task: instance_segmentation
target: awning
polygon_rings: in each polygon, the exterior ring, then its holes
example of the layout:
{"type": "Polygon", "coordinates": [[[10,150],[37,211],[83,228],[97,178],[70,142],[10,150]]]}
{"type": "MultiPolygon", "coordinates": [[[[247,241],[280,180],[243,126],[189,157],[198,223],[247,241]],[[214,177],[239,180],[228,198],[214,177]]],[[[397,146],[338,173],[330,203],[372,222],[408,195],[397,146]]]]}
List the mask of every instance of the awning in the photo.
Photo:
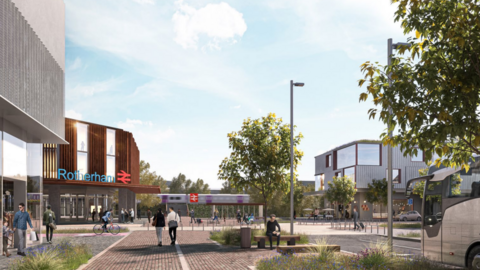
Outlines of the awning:
{"type": "Polygon", "coordinates": [[[111,183],[93,182],[79,181],[71,180],[49,179],[44,179],[43,182],[44,185],[54,185],[77,186],[91,186],[111,188],[126,188],[137,194],[161,194],[160,186],[146,185],[125,184],[121,183],[111,183]]]}
{"type": "Polygon", "coordinates": [[[26,131],[27,135],[26,142],[29,143],[38,143],[61,144],[69,144],[68,142],[47,127],[2,96],[0,94],[0,117],[9,122],[17,126],[24,131],[26,131]]]}

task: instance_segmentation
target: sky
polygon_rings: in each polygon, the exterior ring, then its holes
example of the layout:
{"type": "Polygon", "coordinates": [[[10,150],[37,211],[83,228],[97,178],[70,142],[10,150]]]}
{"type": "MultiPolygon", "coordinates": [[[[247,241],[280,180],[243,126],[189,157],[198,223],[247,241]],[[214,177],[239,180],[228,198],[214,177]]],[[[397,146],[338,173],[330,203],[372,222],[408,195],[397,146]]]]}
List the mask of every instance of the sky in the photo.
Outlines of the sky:
{"type": "Polygon", "coordinates": [[[304,136],[299,148],[305,153],[298,170],[299,180],[314,180],[314,157],[336,146],[358,139],[378,139],[385,126],[377,120],[368,120],[367,110],[373,106],[371,101],[359,103],[358,80],[362,78],[359,66],[366,61],[386,63],[388,37],[397,42],[408,39],[393,18],[395,9],[390,0],[261,0],[235,0],[229,1],[194,0],[65,0],[66,9],[66,117],[119,128],[132,132],[140,151],[140,158],[150,163],[151,169],[168,180],[181,173],[193,180],[202,178],[215,190],[223,184],[216,176],[221,162],[229,153],[227,133],[239,130],[245,118],[259,119],[271,112],[290,124],[290,80],[306,83],[304,87],[294,89],[294,123],[304,136]]]}

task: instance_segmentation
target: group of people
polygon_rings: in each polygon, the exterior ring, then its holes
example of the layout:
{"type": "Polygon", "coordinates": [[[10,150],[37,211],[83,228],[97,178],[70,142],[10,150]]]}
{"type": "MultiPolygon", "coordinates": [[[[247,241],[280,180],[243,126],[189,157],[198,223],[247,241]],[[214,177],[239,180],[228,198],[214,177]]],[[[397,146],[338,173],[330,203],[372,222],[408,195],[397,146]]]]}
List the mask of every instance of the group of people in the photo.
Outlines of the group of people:
{"type": "Polygon", "coordinates": [[[127,209],[122,208],[120,212],[120,221],[118,222],[125,223],[134,223],[135,213],[133,208],[127,209]]]}
{"type": "Polygon", "coordinates": [[[250,216],[246,211],[243,215],[243,219],[239,208],[236,215],[237,223],[242,224],[244,221],[247,224],[249,224],[254,221],[254,214],[252,213],[250,213],[250,216]]]}
{"type": "MultiPolygon", "coordinates": [[[[19,244],[17,254],[21,256],[26,256],[25,251],[27,224],[32,230],[33,227],[29,213],[26,210],[25,203],[21,203],[18,205],[19,211],[15,213],[13,221],[13,231],[9,226],[8,220],[4,220],[2,231],[3,244],[3,248],[2,255],[8,257],[12,255],[8,252],[8,248],[9,240],[10,236],[16,232],[18,236],[19,244]]],[[[43,215],[43,222],[46,227],[46,239],[49,244],[52,244],[53,230],[55,227],[55,223],[56,219],[55,214],[51,209],[51,206],[49,205],[43,215]]]]}
{"type": "Polygon", "coordinates": [[[153,216],[153,225],[155,225],[158,242],[158,246],[162,246],[162,232],[165,226],[168,225],[169,230],[169,234],[171,242],[170,245],[175,245],[176,239],[176,231],[179,223],[181,219],[180,218],[179,214],[175,212],[173,207],[169,207],[169,211],[165,221],[165,216],[162,210],[158,208],[156,215],[153,216]]]}

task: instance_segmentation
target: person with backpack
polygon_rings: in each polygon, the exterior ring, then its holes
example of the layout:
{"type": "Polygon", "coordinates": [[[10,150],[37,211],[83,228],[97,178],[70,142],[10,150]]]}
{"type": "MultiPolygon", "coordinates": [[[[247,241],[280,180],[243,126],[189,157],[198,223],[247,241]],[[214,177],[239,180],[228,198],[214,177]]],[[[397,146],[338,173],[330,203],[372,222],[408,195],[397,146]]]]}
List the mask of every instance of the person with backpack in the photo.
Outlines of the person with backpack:
{"type": "Polygon", "coordinates": [[[162,213],[161,209],[157,209],[157,214],[153,216],[153,222],[152,226],[154,226],[155,227],[158,241],[158,246],[162,246],[162,232],[165,226],[165,220],[163,212],[162,213]]]}
{"type": "Polygon", "coordinates": [[[169,207],[169,213],[167,217],[167,221],[169,228],[169,233],[172,243],[171,241],[171,245],[175,245],[176,237],[176,231],[180,220],[177,213],[175,213],[173,207],[169,207]]]}
{"type": "Polygon", "coordinates": [[[55,227],[56,228],[55,224],[56,216],[55,218],[55,213],[51,210],[51,206],[49,205],[48,204],[47,209],[44,213],[43,217],[43,221],[46,226],[46,238],[48,243],[51,244],[52,244],[53,231],[55,227]]]}
{"type": "Polygon", "coordinates": [[[108,211],[107,209],[102,217],[102,222],[103,220],[104,224],[102,227],[106,233],[107,229],[107,226],[111,216],[111,213],[112,209],[109,209],[108,211]]]}
{"type": "Polygon", "coordinates": [[[195,213],[193,207],[191,211],[190,210],[190,215],[191,219],[190,223],[196,223],[195,217],[195,213]]]}

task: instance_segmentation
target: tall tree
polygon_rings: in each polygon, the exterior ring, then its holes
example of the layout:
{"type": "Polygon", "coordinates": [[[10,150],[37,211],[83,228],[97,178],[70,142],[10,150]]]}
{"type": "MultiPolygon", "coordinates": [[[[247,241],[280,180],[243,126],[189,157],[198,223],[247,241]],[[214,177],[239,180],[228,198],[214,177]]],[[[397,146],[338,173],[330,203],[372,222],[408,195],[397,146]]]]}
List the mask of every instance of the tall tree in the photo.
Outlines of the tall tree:
{"type": "MultiPolygon", "coordinates": [[[[328,188],[325,193],[326,198],[331,202],[335,202],[338,204],[346,205],[354,200],[354,196],[356,193],[355,184],[350,177],[346,176],[340,177],[333,177],[332,181],[328,181],[328,188]]],[[[346,207],[344,207],[343,210],[346,211],[346,207]]],[[[337,211],[337,209],[334,210],[337,211]]]]}
{"type": "Polygon", "coordinates": [[[480,115],[477,110],[480,103],[480,27],[478,16],[480,12],[480,0],[437,1],[393,0],[398,5],[395,15],[395,21],[400,21],[405,34],[415,33],[415,38],[409,38],[410,48],[401,45],[397,50],[398,55],[393,56],[391,65],[383,66],[376,63],[366,62],[360,67],[365,77],[358,82],[361,87],[367,81],[366,91],[360,95],[360,100],[365,102],[370,95],[376,107],[369,110],[369,117],[374,119],[377,115],[385,124],[390,124],[391,130],[395,130],[397,134],[390,138],[387,131],[381,135],[384,144],[399,145],[406,156],[417,154],[417,146],[423,151],[427,160],[431,159],[435,153],[440,157],[434,162],[438,166],[442,163],[446,166],[461,166],[468,169],[468,163],[473,153],[480,154],[480,115]],[[389,73],[393,81],[391,85],[387,84],[389,73]],[[393,113],[389,113],[390,107],[393,113]]]}
{"type": "Polygon", "coordinates": [[[371,183],[368,183],[368,190],[366,194],[366,200],[371,203],[373,204],[378,203],[380,206],[380,215],[382,212],[382,206],[387,205],[388,201],[388,183],[386,179],[385,178],[381,180],[379,180],[373,179],[371,183]]]}
{"type": "Polygon", "coordinates": [[[178,173],[180,174],[176,177],[173,177],[173,178],[170,185],[170,193],[175,194],[184,194],[185,192],[185,185],[187,181],[187,179],[185,175],[181,173],[178,173]]]}
{"type": "MultiPolygon", "coordinates": [[[[234,132],[228,134],[229,142],[229,147],[232,151],[229,157],[225,158],[222,162],[218,174],[220,180],[228,180],[236,189],[251,188],[258,190],[265,204],[265,218],[267,214],[268,203],[276,191],[286,193],[289,189],[290,184],[288,179],[290,164],[290,129],[288,124],[284,124],[281,118],[276,118],[275,114],[271,113],[269,115],[260,119],[253,120],[249,118],[244,121],[240,131],[234,132]]],[[[303,136],[301,133],[294,137],[294,167],[295,171],[304,153],[297,148],[303,136]]]]}
{"type": "Polygon", "coordinates": [[[231,183],[228,181],[224,181],[222,185],[222,187],[220,191],[220,194],[239,194],[240,192],[240,191],[233,187],[231,183]]]}
{"type": "Polygon", "coordinates": [[[177,177],[173,177],[172,181],[170,185],[170,193],[175,194],[186,194],[193,193],[210,194],[210,190],[209,185],[205,183],[203,179],[197,179],[197,181],[193,181],[187,178],[184,174],[180,173],[177,177]]]}
{"type": "MultiPolygon", "coordinates": [[[[145,185],[155,185],[159,186],[162,192],[167,189],[167,185],[165,180],[161,176],[157,175],[155,171],[153,172],[150,171],[150,164],[141,159],[140,164],[140,184],[145,185]]],[[[161,203],[161,199],[155,194],[138,194],[137,199],[141,201],[139,205],[140,209],[153,207],[161,203]]]]}

